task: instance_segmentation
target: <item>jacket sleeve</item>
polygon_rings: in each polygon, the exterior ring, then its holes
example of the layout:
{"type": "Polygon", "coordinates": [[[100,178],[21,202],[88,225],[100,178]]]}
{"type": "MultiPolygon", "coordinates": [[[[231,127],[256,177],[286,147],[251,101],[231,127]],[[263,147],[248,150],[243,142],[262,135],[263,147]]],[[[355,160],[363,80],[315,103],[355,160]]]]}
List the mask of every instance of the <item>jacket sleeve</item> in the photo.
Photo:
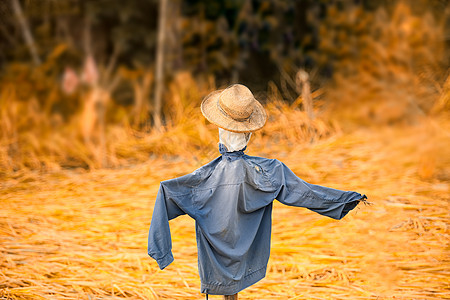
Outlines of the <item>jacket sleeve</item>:
{"type": "Polygon", "coordinates": [[[169,225],[169,220],[170,220],[186,213],[178,206],[174,199],[166,195],[165,187],[161,184],[156,199],[152,218],[148,238],[148,253],[152,258],[156,260],[160,269],[163,269],[173,262],[174,259],[172,253],[172,244],[169,225]]]}
{"type": "Polygon", "coordinates": [[[282,203],[287,205],[307,208],[322,215],[338,220],[343,218],[348,212],[356,207],[360,201],[364,201],[367,197],[356,192],[350,191],[344,191],[308,183],[296,176],[287,166],[280,162],[275,173],[276,182],[278,187],[275,198],[282,203]]]}

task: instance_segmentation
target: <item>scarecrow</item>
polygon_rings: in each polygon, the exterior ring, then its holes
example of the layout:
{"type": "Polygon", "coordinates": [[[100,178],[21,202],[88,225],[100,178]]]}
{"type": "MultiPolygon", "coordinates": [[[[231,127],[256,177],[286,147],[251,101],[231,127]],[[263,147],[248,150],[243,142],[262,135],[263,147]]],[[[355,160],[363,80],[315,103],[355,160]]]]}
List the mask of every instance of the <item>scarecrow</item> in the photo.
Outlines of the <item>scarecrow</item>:
{"type": "Polygon", "coordinates": [[[275,199],[286,205],[307,208],[322,215],[336,219],[341,219],[367,197],[356,192],[338,190],[308,183],[298,177],[284,164],[278,160],[249,156],[244,153],[252,132],[262,128],[266,122],[267,116],[263,107],[254,97],[250,90],[243,85],[235,84],[225,89],[213,92],[204,99],[201,105],[201,110],[206,119],[219,127],[219,146],[220,156],[192,173],[181,177],[161,182],[154,209],[148,237],[148,254],[156,260],[160,269],[166,268],[173,260],[169,220],[186,213],[196,221],[196,234],[198,253],[198,269],[201,281],[201,293],[216,295],[235,295],[231,299],[237,299],[238,292],[254,284],[265,277],[270,250],[272,204],[275,199]]]}

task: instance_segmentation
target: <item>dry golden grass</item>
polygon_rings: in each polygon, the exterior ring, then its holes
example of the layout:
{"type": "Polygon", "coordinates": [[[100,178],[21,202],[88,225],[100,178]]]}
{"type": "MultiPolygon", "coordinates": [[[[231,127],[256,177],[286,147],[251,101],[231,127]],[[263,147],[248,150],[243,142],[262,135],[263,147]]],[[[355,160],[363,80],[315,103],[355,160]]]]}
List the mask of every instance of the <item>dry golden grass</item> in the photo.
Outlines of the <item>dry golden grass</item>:
{"type": "Polygon", "coordinates": [[[353,120],[360,124],[370,124],[374,122],[384,124],[409,121],[416,116],[443,108],[435,102],[439,94],[444,95],[441,84],[449,74],[448,47],[445,41],[449,33],[449,27],[446,23],[450,15],[450,8],[434,11],[430,1],[414,0],[416,1],[402,0],[380,6],[374,11],[365,11],[361,6],[350,1],[344,3],[338,2],[327,6],[328,18],[320,23],[320,50],[315,53],[318,60],[327,61],[327,57],[337,57],[335,64],[336,72],[333,76],[333,87],[327,98],[331,112],[337,112],[343,118],[353,120]],[[338,8],[347,5],[347,10],[338,8]]]}
{"type": "MultiPolygon", "coordinates": [[[[93,140],[87,143],[83,137],[84,124],[91,122],[82,109],[74,112],[72,117],[64,121],[59,113],[51,113],[34,98],[28,101],[18,98],[16,88],[7,84],[0,94],[0,177],[7,177],[17,171],[24,170],[56,171],[65,168],[76,168],[97,169],[103,167],[115,167],[144,162],[151,156],[160,155],[173,158],[188,152],[199,158],[210,157],[215,153],[215,143],[216,128],[205,120],[199,109],[202,98],[216,88],[212,80],[203,84],[195,81],[190,73],[178,73],[170,84],[167,94],[167,102],[165,107],[166,125],[160,130],[142,128],[136,129],[129,124],[135,116],[127,116],[127,111],[122,107],[112,105],[109,109],[109,118],[118,118],[120,122],[111,122],[107,124],[105,133],[106,149],[101,149],[101,130],[92,131],[93,140]]],[[[267,126],[262,130],[262,138],[256,138],[259,145],[263,139],[280,141],[282,143],[301,143],[318,139],[329,135],[337,130],[336,125],[317,119],[311,122],[302,110],[283,101],[277,91],[273,90],[269,95],[267,110],[270,119],[267,126]]]]}
{"type": "MultiPolygon", "coordinates": [[[[364,128],[346,134],[335,131],[312,144],[300,143],[298,139],[276,139],[276,135],[262,132],[253,135],[248,154],[279,158],[307,181],[336,188],[356,190],[366,194],[374,205],[360,207],[338,222],[302,209],[275,204],[273,216],[273,235],[271,257],[266,278],[240,293],[241,299],[450,299],[449,200],[450,156],[448,148],[450,123],[446,118],[423,119],[415,125],[409,126],[364,128]]],[[[1,182],[0,195],[2,206],[0,213],[0,297],[7,299],[202,299],[199,289],[194,224],[192,220],[184,216],[171,221],[175,262],[162,272],[146,253],[147,233],[159,181],[188,173],[218,155],[215,143],[215,128],[205,132],[205,141],[212,135],[208,152],[178,152],[177,156],[151,158],[144,163],[118,169],[83,171],[62,170],[44,173],[29,171],[16,172],[1,182]]],[[[289,121],[281,118],[270,122],[266,130],[285,130],[284,135],[290,135],[289,121]]],[[[185,143],[178,134],[171,143],[185,143]]],[[[285,118],[293,118],[295,112],[285,118]]],[[[167,130],[182,130],[174,127],[167,130]]]]}

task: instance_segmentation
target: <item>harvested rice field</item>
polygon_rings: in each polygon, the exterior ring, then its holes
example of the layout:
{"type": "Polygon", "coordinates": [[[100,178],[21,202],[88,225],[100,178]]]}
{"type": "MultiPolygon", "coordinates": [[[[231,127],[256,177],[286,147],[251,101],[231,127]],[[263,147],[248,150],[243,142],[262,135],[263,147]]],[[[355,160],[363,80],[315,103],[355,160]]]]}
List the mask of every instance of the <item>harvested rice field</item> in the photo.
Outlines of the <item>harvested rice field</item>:
{"type": "MultiPolygon", "coordinates": [[[[450,299],[449,196],[450,180],[450,122],[446,120],[424,120],[415,125],[358,129],[347,133],[336,133],[311,144],[293,145],[289,148],[270,141],[256,138],[250,142],[248,154],[277,158],[285,163],[300,177],[309,182],[341,189],[354,190],[367,195],[372,205],[360,205],[341,221],[326,218],[305,209],[284,206],[276,202],[274,208],[271,256],[266,278],[238,294],[241,299],[450,299]]],[[[175,262],[164,270],[159,270],[155,261],[146,255],[147,235],[159,182],[191,172],[216,156],[218,152],[206,158],[194,156],[152,157],[146,163],[114,169],[103,169],[91,171],[65,170],[44,173],[21,171],[3,179],[0,185],[0,298],[8,299],[204,299],[204,295],[200,293],[194,223],[188,216],[182,216],[170,222],[175,262]]],[[[219,295],[209,299],[222,299],[219,295]]]]}

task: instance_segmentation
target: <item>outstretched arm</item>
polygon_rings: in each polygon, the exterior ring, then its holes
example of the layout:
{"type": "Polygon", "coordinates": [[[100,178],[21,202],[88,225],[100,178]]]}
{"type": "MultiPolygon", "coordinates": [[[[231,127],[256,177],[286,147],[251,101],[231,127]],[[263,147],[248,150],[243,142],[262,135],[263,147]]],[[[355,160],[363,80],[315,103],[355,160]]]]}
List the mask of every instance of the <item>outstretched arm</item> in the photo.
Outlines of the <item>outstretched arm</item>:
{"type": "Polygon", "coordinates": [[[276,176],[279,184],[279,188],[277,192],[276,199],[282,203],[287,205],[307,208],[322,215],[330,217],[334,219],[342,219],[348,212],[356,207],[360,201],[364,201],[367,197],[356,192],[352,191],[344,191],[308,183],[298,177],[284,164],[280,163],[277,167],[276,176]]]}

